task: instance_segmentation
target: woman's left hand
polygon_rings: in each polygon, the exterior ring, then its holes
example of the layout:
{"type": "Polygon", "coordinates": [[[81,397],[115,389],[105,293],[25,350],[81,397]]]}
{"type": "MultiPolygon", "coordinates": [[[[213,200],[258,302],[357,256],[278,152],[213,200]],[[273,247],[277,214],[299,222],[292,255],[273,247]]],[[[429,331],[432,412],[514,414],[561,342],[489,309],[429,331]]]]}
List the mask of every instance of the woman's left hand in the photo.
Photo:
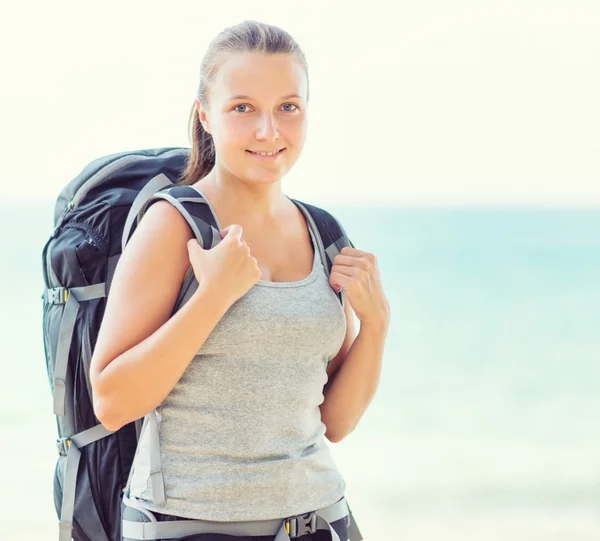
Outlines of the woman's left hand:
{"type": "Polygon", "coordinates": [[[370,325],[386,329],[389,323],[390,311],[389,304],[383,290],[377,260],[373,254],[350,247],[344,247],[334,259],[329,281],[333,289],[338,292],[343,288],[346,292],[348,300],[362,325],[370,325]]]}

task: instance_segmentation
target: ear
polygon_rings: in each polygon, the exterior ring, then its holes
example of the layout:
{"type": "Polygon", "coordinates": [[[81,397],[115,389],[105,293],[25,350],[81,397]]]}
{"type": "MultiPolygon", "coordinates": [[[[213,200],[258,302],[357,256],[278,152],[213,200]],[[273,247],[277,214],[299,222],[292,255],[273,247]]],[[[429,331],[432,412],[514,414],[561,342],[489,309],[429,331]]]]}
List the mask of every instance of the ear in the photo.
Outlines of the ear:
{"type": "Polygon", "coordinates": [[[205,131],[210,134],[211,132],[206,109],[197,96],[195,100],[196,111],[199,117],[201,123],[205,131]]]}

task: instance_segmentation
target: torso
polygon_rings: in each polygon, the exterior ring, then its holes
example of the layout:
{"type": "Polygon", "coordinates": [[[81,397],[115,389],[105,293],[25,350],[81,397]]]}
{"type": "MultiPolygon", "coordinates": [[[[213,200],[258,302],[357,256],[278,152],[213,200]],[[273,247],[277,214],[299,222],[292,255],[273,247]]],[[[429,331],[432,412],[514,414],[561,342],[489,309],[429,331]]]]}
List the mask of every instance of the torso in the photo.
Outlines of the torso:
{"type": "Polygon", "coordinates": [[[162,505],[153,503],[150,460],[152,441],[151,428],[143,431],[132,466],[131,495],[152,511],[172,515],[216,521],[264,520],[291,516],[307,509],[318,509],[338,501],[345,493],[345,482],[337,468],[325,439],[325,430],[320,411],[328,368],[343,344],[347,326],[344,310],[328,282],[319,250],[313,253],[310,234],[302,211],[288,199],[276,218],[258,220],[249,213],[235,215],[210,192],[203,191],[222,228],[237,222],[243,227],[243,236],[260,265],[263,280],[271,282],[252,288],[229,308],[205,341],[169,396],[161,403],[156,425],[166,500],[162,505]]]}

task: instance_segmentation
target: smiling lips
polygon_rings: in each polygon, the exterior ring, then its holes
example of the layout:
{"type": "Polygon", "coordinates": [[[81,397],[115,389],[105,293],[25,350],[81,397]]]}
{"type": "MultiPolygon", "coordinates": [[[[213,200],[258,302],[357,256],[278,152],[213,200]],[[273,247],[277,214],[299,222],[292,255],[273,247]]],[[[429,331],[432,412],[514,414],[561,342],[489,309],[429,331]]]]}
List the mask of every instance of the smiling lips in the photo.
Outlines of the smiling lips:
{"type": "Polygon", "coordinates": [[[276,151],[264,152],[257,152],[249,150],[245,151],[253,156],[263,161],[273,161],[277,159],[283,152],[286,148],[283,148],[276,151]]]}
{"type": "Polygon", "coordinates": [[[255,154],[263,156],[271,156],[279,153],[283,151],[285,149],[278,149],[280,150],[265,152],[257,152],[249,150],[248,152],[252,153],[250,154],[255,154]]]}

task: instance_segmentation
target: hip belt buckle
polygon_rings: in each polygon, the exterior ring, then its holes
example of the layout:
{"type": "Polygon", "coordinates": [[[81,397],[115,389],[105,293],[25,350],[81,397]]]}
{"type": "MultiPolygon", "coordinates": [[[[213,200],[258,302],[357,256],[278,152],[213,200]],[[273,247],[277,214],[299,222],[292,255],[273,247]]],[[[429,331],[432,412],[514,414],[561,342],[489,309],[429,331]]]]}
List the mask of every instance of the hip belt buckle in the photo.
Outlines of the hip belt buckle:
{"type": "Polygon", "coordinates": [[[316,513],[312,512],[307,514],[285,519],[285,528],[290,538],[300,537],[307,534],[314,534],[317,530],[317,517],[316,513]]]}

